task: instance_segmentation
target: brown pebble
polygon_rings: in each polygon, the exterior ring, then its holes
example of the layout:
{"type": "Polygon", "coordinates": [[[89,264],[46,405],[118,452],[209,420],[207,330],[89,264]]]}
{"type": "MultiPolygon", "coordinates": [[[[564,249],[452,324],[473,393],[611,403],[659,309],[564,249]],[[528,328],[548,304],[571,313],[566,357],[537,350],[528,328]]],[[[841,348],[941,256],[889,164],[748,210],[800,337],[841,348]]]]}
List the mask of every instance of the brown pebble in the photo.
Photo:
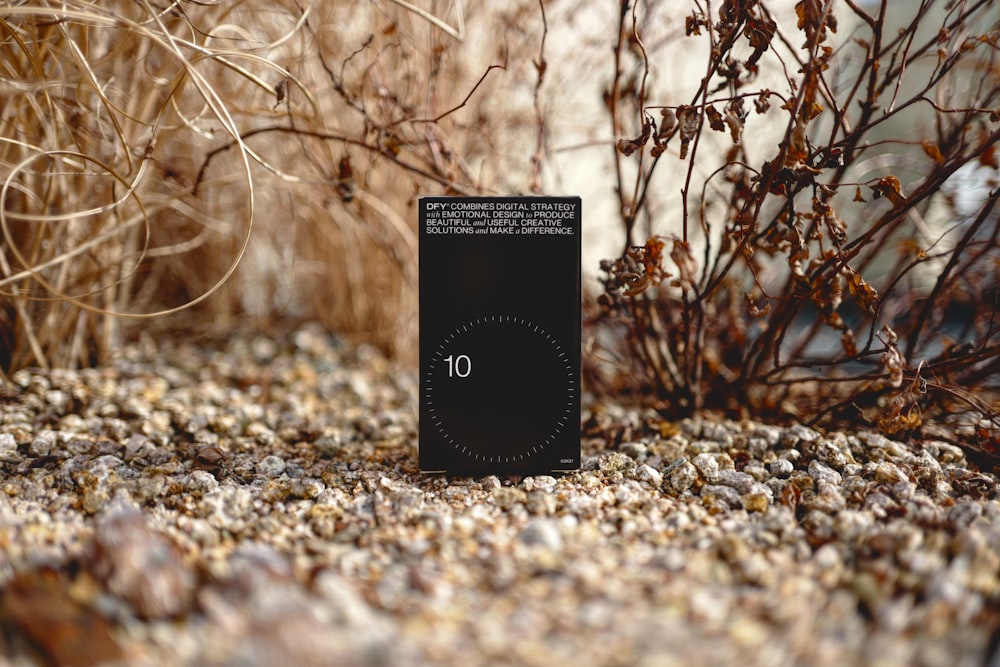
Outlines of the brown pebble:
{"type": "Polygon", "coordinates": [[[209,446],[200,449],[197,453],[195,459],[195,469],[205,470],[210,473],[217,479],[221,479],[223,472],[223,466],[226,461],[226,455],[221,449],[215,446],[209,446]]]}
{"type": "Polygon", "coordinates": [[[128,603],[140,617],[151,619],[177,616],[188,607],[196,584],[195,574],[183,560],[179,549],[167,535],[148,526],[142,514],[133,507],[114,508],[98,522],[90,552],[88,565],[95,576],[107,586],[108,590],[128,603]]]}

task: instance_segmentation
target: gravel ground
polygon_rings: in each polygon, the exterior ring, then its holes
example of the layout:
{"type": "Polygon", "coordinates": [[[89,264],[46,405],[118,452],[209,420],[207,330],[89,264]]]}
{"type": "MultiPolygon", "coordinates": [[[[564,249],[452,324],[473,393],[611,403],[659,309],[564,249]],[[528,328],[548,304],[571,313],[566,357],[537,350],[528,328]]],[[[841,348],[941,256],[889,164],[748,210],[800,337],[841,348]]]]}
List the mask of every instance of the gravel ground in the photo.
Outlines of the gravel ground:
{"type": "Polygon", "coordinates": [[[352,348],[308,326],[279,342],[260,336],[239,337],[219,348],[145,343],[126,349],[115,366],[80,371],[18,372],[0,401],[0,664],[15,665],[497,665],[1000,665],[1000,504],[997,478],[970,467],[959,448],[943,442],[904,444],[870,433],[818,433],[807,428],[699,420],[666,423],[652,414],[611,405],[591,405],[584,415],[583,470],[560,476],[460,478],[421,475],[416,468],[416,379],[367,348],[352,348]]]}

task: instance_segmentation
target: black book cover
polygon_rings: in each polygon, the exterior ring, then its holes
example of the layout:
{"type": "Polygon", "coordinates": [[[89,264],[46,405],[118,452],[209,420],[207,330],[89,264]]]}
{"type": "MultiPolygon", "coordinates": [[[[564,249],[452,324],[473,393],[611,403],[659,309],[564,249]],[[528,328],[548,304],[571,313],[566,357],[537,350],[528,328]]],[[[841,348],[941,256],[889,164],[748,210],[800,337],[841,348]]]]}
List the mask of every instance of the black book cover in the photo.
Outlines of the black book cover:
{"type": "Polygon", "coordinates": [[[419,454],[421,470],[482,473],[535,473],[578,468],[580,456],[580,293],[581,203],[579,197],[427,197],[420,199],[420,413],[419,454]]]}

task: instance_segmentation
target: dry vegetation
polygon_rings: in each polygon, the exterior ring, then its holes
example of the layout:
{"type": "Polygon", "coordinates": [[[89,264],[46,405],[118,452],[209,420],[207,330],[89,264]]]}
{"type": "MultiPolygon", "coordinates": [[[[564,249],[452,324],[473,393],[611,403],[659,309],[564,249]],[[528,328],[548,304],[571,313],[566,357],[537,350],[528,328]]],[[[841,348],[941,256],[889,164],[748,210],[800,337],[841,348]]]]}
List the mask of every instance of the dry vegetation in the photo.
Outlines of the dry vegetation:
{"type": "Polygon", "coordinates": [[[432,2],[421,9],[401,1],[341,3],[248,1],[159,3],[19,2],[0,11],[0,167],[4,252],[0,254],[0,368],[88,365],[108,358],[123,337],[142,331],[227,332],[242,317],[264,323],[287,319],[315,319],[405,356],[415,339],[416,237],[411,213],[417,195],[508,190],[518,186],[507,175],[538,172],[522,146],[535,143],[533,92],[540,75],[530,60],[538,57],[542,26],[537,2],[509,3],[488,15],[478,2],[432,2]],[[467,44],[491,32],[497,50],[471,58],[467,44]]]}
{"type": "Polygon", "coordinates": [[[597,38],[553,44],[549,28],[583,25],[585,4],[566,1],[390,0],[356,3],[238,1],[98,4],[19,1],[0,10],[0,228],[0,367],[79,366],[106,359],[123,337],[143,331],[226,332],[242,317],[261,323],[313,318],[405,357],[414,350],[416,298],[415,198],[422,194],[543,192],[553,184],[554,138],[585,115],[574,104],[591,84],[604,87],[602,131],[589,137],[610,157],[611,172],[593,174],[617,200],[625,251],[602,265],[604,290],[589,312],[588,381],[600,393],[630,392],[673,414],[705,409],[809,420],[859,419],[893,433],[916,433],[933,413],[977,412],[974,441],[985,451],[996,451],[1000,237],[996,179],[1000,130],[1000,24],[995,0],[924,0],[907,7],[850,0],[804,0],[796,4],[750,0],[621,3],[615,21],[600,23],[597,38]],[[700,68],[691,81],[675,75],[679,66],[700,68]],[[590,58],[604,71],[559,61],[590,58]]]}
{"type": "Polygon", "coordinates": [[[876,426],[891,434],[916,434],[934,414],[975,414],[966,442],[980,453],[1000,457],[997,390],[1000,367],[1000,225],[997,142],[1000,137],[1000,14],[991,0],[899,4],[801,0],[789,22],[781,22],[766,2],[749,2],[695,3],[686,18],[687,39],[710,45],[701,83],[685,96],[667,98],[651,94],[650,55],[643,41],[643,6],[623,3],[616,56],[620,73],[605,95],[617,134],[618,194],[627,239],[623,256],[603,264],[605,289],[595,320],[619,333],[618,366],[595,370],[593,380],[650,395],[667,414],[703,409],[825,422],[847,419],[876,426]],[[666,188],[657,171],[674,170],[672,187],[681,189],[679,210],[660,211],[651,203],[666,188]],[[776,142],[753,145],[753,137],[778,127],[776,142]],[[782,73],[777,82],[759,79],[766,71],[782,73]]]}

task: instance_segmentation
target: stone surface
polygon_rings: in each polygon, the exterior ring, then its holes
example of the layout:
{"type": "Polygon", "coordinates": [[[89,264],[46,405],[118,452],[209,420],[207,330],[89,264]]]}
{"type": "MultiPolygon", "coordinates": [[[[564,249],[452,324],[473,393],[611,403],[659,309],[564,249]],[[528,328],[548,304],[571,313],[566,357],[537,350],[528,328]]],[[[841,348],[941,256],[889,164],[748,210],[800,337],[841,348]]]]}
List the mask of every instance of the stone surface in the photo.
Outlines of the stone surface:
{"type": "Polygon", "coordinates": [[[655,413],[592,400],[584,411],[583,469],[559,476],[469,478],[423,475],[417,470],[416,377],[368,348],[354,348],[309,326],[283,337],[235,336],[225,345],[150,343],[126,348],[114,366],[78,371],[20,371],[0,407],[0,664],[202,665],[342,664],[359,665],[846,665],[997,665],[989,646],[1000,624],[1000,506],[997,477],[972,466],[952,443],[899,443],[873,433],[822,433],[810,428],[696,419],[666,425],[655,413]]]}

